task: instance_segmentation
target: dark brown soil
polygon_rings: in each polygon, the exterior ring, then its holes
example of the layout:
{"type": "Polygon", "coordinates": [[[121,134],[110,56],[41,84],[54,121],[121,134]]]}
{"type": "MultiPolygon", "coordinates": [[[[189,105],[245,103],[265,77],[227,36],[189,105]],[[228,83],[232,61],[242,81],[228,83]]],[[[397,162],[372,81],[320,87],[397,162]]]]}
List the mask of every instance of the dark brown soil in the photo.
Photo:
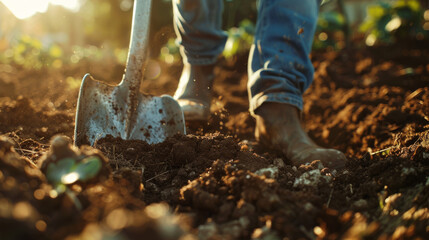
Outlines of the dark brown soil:
{"type": "MultiPolygon", "coordinates": [[[[428,48],[378,48],[369,49],[352,49],[339,52],[317,52],[312,57],[316,70],[314,83],[306,93],[303,117],[306,128],[318,144],[339,149],[345,152],[349,159],[345,170],[339,172],[325,168],[318,160],[306,166],[292,166],[284,156],[270,149],[255,143],[253,136],[254,119],[247,112],[248,106],[246,88],[246,56],[240,56],[229,62],[221,61],[216,69],[217,78],[211,116],[209,122],[188,124],[188,135],[171,138],[160,144],[150,145],[141,141],[126,141],[109,137],[99,140],[94,147],[75,148],[65,143],[60,147],[49,142],[57,134],[73,137],[74,117],[78,89],[71,87],[66,80],[69,76],[79,78],[89,71],[97,78],[114,83],[119,82],[123,66],[94,63],[61,69],[35,71],[22,69],[17,66],[0,66],[0,198],[0,227],[1,239],[276,239],[427,239],[429,235],[429,86],[428,48]],[[88,182],[81,181],[68,185],[66,193],[56,194],[54,187],[46,181],[47,164],[66,158],[80,160],[96,155],[103,163],[100,173],[88,182]]],[[[160,78],[144,81],[142,89],[152,94],[173,94],[182,66],[159,63],[162,71],[160,78]]]]}

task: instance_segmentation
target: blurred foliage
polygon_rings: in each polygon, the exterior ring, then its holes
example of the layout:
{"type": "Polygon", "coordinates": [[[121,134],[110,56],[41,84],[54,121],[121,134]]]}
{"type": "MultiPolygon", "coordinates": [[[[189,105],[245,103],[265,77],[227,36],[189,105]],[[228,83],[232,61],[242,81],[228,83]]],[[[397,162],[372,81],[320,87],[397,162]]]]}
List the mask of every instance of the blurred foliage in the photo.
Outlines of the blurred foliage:
{"type": "Polygon", "coordinates": [[[77,78],[69,76],[66,78],[66,82],[69,90],[75,90],[80,88],[82,80],[81,78],[77,78]]]}
{"type": "Polygon", "coordinates": [[[171,64],[177,62],[181,59],[180,52],[178,45],[176,43],[175,38],[170,38],[166,44],[161,48],[159,58],[163,61],[169,64],[171,64]]]}
{"type": "Polygon", "coordinates": [[[12,63],[23,66],[24,68],[28,68],[40,69],[43,67],[52,67],[57,68],[61,67],[63,63],[62,60],[63,52],[61,48],[57,45],[53,44],[49,46],[44,46],[40,40],[33,38],[27,35],[23,35],[20,39],[2,54],[0,56],[0,62],[10,64],[12,63]]]}
{"type": "Polygon", "coordinates": [[[253,42],[255,31],[255,26],[250,20],[246,19],[240,22],[239,27],[233,27],[228,30],[228,38],[223,52],[223,56],[227,59],[231,59],[238,54],[248,52],[253,42]]]}
{"type": "Polygon", "coordinates": [[[82,61],[105,61],[109,60],[114,61],[120,64],[125,64],[127,58],[128,50],[127,48],[100,47],[92,46],[94,45],[80,46],[76,45],[72,47],[72,53],[67,60],[68,61],[73,64],[78,63],[82,61]]]}
{"type": "Polygon", "coordinates": [[[131,0],[84,0],[79,14],[82,18],[83,33],[84,33],[86,43],[92,45],[100,45],[107,41],[114,47],[126,47],[128,44],[131,24],[133,1],[131,0]]]}
{"type": "Polygon", "coordinates": [[[344,16],[340,13],[335,11],[328,11],[326,12],[321,12],[319,15],[317,24],[316,31],[313,43],[313,49],[317,50],[329,48],[336,50],[342,49],[344,46],[345,36],[344,30],[346,26],[346,20],[344,16]]]}
{"type": "Polygon", "coordinates": [[[65,52],[61,46],[57,44],[44,45],[41,41],[33,37],[26,35],[24,35],[16,41],[10,43],[10,47],[0,54],[0,63],[7,64],[11,64],[21,66],[26,69],[35,69],[39,70],[43,68],[59,68],[66,64],[77,64],[83,61],[97,61],[102,62],[110,61],[121,64],[125,64],[128,52],[128,48],[116,48],[98,47],[90,45],[82,46],[74,45],[70,51],[65,52]]]}
{"type": "Polygon", "coordinates": [[[400,41],[405,41],[422,40],[428,37],[429,35],[428,29],[424,29],[425,20],[424,17],[424,11],[418,0],[396,0],[398,1],[382,2],[369,6],[367,10],[367,18],[360,27],[360,31],[365,33],[366,35],[365,43],[369,46],[373,46],[377,44],[388,44],[400,41]]]}
{"type": "MultiPolygon", "coordinates": [[[[65,64],[73,64],[90,59],[97,61],[108,58],[115,59],[123,65],[126,60],[130,35],[133,5],[134,0],[82,0],[80,12],[74,13],[60,7],[51,7],[47,13],[33,16],[31,28],[35,30],[31,36],[33,43],[21,42],[21,35],[15,33],[15,39],[9,39],[7,54],[0,52],[0,61],[4,63],[12,63],[38,69],[52,66],[59,67],[65,64]],[[52,42],[58,42],[58,39],[54,40],[58,33],[64,34],[59,42],[53,49],[62,50],[61,56],[49,54],[50,48],[36,39],[46,38],[53,39],[52,42]]],[[[178,48],[170,38],[174,38],[172,4],[171,0],[152,1],[152,8],[150,32],[150,50],[153,58],[161,54],[161,58],[171,62],[180,59],[178,48]]],[[[228,29],[245,18],[256,20],[256,0],[224,0],[225,8],[223,18],[224,28],[228,29]]],[[[30,38],[24,35],[23,39],[30,38]]],[[[20,25],[30,25],[26,23],[20,25]]]]}
{"type": "MultiPolygon", "coordinates": [[[[75,13],[60,7],[51,7],[47,13],[35,16],[28,22],[21,21],[11,33],[15,38],[3,36],[0,40],[2,48],[0,55],[0,62],[21,65],[27,68],[60,67],[66,64],[75,64],[86,60],[99,61],[112,60],[124,65],[127,57],[132,14],[133,0],[82,0],[81,10],[75,13]],[[34,34],[26,35],[24,30],[32,29],[34,34]],[[22,29],[21,33],[15,29],[22,29]]],[[[367,20],[360,26],[360,30],[366,34],[366,41],[369,46],[379,43],[389,43],[404,39],[421,39],[428,38],[429,16],[425,26],[423,9],[417,0],[395,0],[376,4],[369,7],[367,20]]],[[[227,30],[228,38],[223,54],[225,58],[230,59],[236,54],[248,51],[252,43],[257,14],[257,0],[224,0],[225,8],[223,16],[223,28],[227,30]]],[[[153,1],[151,20],[150,47],[152,57],[160,56],[162,60],[171,63],[180,60],[179,49],[174,40],[172,4],[171,0],[153,1]]],[[[344,29],[347,24],[344,15],[337,11],[321,11],[319,17],[313,45],[313,49],[342,49],[346,40],[344,29]]]]}

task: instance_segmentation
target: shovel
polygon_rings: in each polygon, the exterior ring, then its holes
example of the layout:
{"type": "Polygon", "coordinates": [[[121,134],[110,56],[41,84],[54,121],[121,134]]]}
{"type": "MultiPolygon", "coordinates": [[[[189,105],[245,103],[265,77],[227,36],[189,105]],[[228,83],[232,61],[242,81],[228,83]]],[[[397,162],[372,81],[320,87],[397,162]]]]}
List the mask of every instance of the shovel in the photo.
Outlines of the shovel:
{"type": "Polygon", "coordinates": [[[124,77],[118,86],[114,86],[95,80],[88,73],[84,77],[81,86],[78,100],[75,123],[74,144],[78,146],[85,144],[94,145],[99,139],[109,135],[127,140],[132,139],[145,141],[150,144],[159,143],[176,134],[185,134],[184,116],[179,104],[171,96],[165,95],[158,97],[146,95],[139,91],[147,56],[146,48],[147,48],[151,0],[135,0],[134,5],[130,45],[124,77]]]}

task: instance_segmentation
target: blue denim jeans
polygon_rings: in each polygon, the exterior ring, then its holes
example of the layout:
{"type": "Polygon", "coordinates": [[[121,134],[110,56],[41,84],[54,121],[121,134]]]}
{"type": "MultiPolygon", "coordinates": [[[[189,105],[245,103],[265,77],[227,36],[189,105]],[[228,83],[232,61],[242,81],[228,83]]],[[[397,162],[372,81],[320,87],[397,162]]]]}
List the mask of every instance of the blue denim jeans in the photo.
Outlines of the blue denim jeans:
{"type": "MultiPolygon", "coordinates": [[[[258,17],[254,42],[250,51],[248,67],[248,88],[250,113],[254,114],[258,107],[265,102],[288,103],[302,110],[303,104],[302,95],[312,82],[314,70],[309,56],[316,26],[320,0],[259,0],[258,5],[258,17]]],[[[221,28],[221,17],[223,6],[223,0],[173,0],[174,20],[178,43],[180,44],[183,61],[195,65],[205,65],[215,63],[218,57],[222,52],[228,36],[221,28]]]]}

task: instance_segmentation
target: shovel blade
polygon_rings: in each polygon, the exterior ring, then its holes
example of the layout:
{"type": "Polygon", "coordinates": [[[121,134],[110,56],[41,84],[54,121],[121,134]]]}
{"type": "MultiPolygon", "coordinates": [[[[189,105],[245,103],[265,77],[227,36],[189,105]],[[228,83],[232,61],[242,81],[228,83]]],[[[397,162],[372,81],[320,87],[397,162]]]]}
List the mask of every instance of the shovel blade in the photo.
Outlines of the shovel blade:
{"type": "Polygon", "coordinates": [[[136,97],[137,103],[133,114],[129,115],[131,104],[128,97],[123,88],[106,84],[95,80],[87,73],[82,82],[78,100],[76,115],[74,139],[77,146],[88,144],[92,146],[100,139],[109,135],[127,140],[132,139],[145,141],[150,144],[159,143],[177,134],[185,134],[185,127],[183,113],[178,103],[171,97],[166,95],[159,97],[149,96],[138,92],[136,97]]]}

